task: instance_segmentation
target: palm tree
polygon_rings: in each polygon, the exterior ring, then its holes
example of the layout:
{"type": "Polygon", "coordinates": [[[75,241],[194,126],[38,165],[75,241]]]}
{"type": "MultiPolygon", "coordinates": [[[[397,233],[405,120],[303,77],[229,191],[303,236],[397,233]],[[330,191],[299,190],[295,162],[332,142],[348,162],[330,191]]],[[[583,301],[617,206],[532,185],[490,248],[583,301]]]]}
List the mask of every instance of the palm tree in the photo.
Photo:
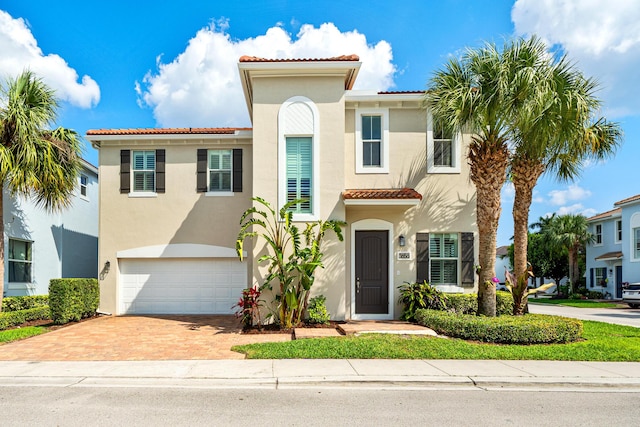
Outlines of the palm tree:
{"type": "Polygon", "coordinates": [[[590,233],[586,217],[579,214],[567,214],[553,217],[543,232],[549,241],[553,242],[567,249],[569,262],[569,280],[573,291],[575,291],[579,274],[578,263],[578,257],[579,253],[587,244],[592,243],[595,239],[594,235],[590,233]]]}
{"type": "MultiPolygon", "coordinates": [[[[15,79],[9,79],[4,86],[0,87],[0,98],[3,102],[0,108],[0,181],[12,196],[32,197],[38,205],[49,211],[61,209],[71,204],[71,196],[76,185],[80,167],[81,146],[79,137],[74,131],[62,128],[50,129],[56,118],[58,102],[53,91],[30,71],[25,71],[15,79]]],[[[0,277],[4,277],[4,220],[0,224],[0,277]]],[[[0,218],[3,212],[3,191],[0,191],[0,218]]],[[[0,280],[0,307],[3,293],[4,280],[0,280]]]]}
{"type": "Polygon", "coordinates": [[[491,280],[494,276],[497,230],[501,207],[500,191],[505,182],[509,156],[507,142],[510,132],[508,92],[501,55],[494,44],[485,44],[481,49],[468,49],[461,59],[456,58],[450,59],[443,69],[436,71],[429,83],[424,100],[424,106],[429,109],[435,121],[451,132],[460,133],[464,130],[471,130],[474,134],[469,145],[468,160],[470,167],[470,178],[476,187],[477,221],[479,236],[479,264],[478,315],[495,316],[496,310],[495,287],[491,280]]]}
{"type": "Polygon", "coordinates": [[[600,160],[612,155],[622,139],[619,125],[594,116],[601,104],[595,93],[597,85],[593,80],[585,78],[564,56],[556,61],[547,53],[545,44],[534,36],[528,40],[517,39],[504,53],[506,63],[512,68],[510,72],[510,86],[513,91],[514,114],[513,141],[514,149],[510,165],[510,175],[515,191],[513,210],[514,230],[514,271],[517,283],[514,289],[514,314],[523,314],[527,301],[527,265],[528,221],[533,189],[542,173],[553,174],[559,181],[568,181],[577,178],[586,159],[600,160]]]}

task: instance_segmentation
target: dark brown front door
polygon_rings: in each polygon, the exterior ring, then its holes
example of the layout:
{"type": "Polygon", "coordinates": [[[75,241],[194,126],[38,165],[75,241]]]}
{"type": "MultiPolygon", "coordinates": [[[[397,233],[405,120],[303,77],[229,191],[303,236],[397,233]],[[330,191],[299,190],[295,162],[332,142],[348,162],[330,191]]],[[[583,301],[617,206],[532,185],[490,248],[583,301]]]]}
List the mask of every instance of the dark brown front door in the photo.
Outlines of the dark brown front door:
{"type": "Polygon", "coordinates": [[[388,231],[355,231],[355,290],[356,294],[355,303],[355,314],[388,314],[388,298],[388,231]]]}

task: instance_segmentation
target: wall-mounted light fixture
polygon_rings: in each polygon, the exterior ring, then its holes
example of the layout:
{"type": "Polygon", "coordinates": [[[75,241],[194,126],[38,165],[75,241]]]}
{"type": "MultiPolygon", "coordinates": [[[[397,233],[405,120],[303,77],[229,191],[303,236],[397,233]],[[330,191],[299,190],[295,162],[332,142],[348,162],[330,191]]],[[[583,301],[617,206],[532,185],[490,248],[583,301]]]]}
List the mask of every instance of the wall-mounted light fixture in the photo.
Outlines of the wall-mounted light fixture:
{"type": "Polygon", "coordinates": [[[102,280],[104,280],[107,274],[109,273],[110,269],[110,262],[111,261],[107,260],[104,265],[99,275],[99,279],[102,280]]]}
{"type": "Polygon", "coordinates": [[[400,235],[398,239],[398,243],[400,247],[404,247],[406,244],[406,240],[404,235],[400,235]]]}
{"type": "Polygon", "coordinates": [[[611,268],[609,268],[609,274],[612,275],[613,273],[613,269],[611,268]]]}

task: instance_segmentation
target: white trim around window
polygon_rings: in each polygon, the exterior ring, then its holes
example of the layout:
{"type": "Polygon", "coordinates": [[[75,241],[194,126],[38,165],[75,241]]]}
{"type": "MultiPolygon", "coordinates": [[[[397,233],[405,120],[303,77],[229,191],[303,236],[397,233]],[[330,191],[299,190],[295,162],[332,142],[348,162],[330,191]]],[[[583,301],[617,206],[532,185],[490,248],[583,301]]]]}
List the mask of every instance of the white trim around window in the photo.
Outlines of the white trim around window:
{"type": "Polygon", "coordinates": [[[629,223],[629,227],[630,237],[629,242],[630,250],[630,254],[629,258],[630,262],[640,262],[640,212],[635,212],[631,217],[629,223]]]}
{"type": "Polygon", "coordinates": [[[623,234],[622,227],[622,220],[617,218],[614,222],[614,243],[619,244],[622,242],[622,232],[623,234]]]}
{"type": "Polygon", "coordinates": [[[434,127],[432,114],[427,114],[427,173],[442,174],[461,173],[461,148],[462,134],[457,134],[452,136],[452,143],[451,155],[452,165],[450,166],[435,166],[435,144],[433,127],[434,127]]]}
{"type": "Polygon", "coordinates": [[[350,263],[351,267],[350,288],[351,299],[350,300],[350,318],[353,320],[390,320],[394,319],[394,312],[395,300],[393,274],[395,270],[394,255],[394,228],[393,223],[378,219],[365,219],[351,223],[350,230],[350,263]],[[356,314],[356,300],[355,302],[356,295],[355,286],[356,282],[355,271],[355,233],[360,230],[375,230],[388,231],[388,302],[388,313],[384,314],[356,314]]]}
{"type": "Polygon", "coordinates": [[[287,137],[310,137],[312,145],[312,170],[311,213],[293,213],[293,221],[317,221],[320,217],[320,190],[321,186],[319,168],[320,161],[319,111],[313,101],[303,96],[295,96],[286,100],[281,106],[278,113],[278,210],[287,202],[287,156],[286,145],[287,137]]]}
{"type": "Polygon", "coordinates": [[[364,109],[355,109],[355,154],[356,162],[355,166],[357,174],[385,174],[389,173],[389,153],[390,149],[389,136],[389,108],[368,108],[364,109]],[[364,162],[363,120],[367,116],[380,117],[380,125],[381,129],[380,136],[380,145],[379,150],[380,166],[365,165],[364,162]]]}
{"type": "Polygon", "coordinates": [[[598,224],[594,224],[594,231],[593,233],[594,237],[594,241],[593,246],[602,246],[603,244],[603,224],[601,223],[596,223],[598,224]]]}

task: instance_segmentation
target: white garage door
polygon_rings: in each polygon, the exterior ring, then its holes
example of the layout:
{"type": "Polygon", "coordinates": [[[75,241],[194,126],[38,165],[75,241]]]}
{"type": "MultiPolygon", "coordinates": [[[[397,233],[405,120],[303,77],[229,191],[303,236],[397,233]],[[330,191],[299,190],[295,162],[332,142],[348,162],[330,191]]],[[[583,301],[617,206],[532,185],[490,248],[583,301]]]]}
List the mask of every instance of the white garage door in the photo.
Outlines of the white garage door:
{"type": "Polygon", "coordinates": [[[247,282],[246,264],[232,259],[165,259],[120,259],[120,314],[230,314],[236,311],[230,307],[237,303],[247,282]]]}

